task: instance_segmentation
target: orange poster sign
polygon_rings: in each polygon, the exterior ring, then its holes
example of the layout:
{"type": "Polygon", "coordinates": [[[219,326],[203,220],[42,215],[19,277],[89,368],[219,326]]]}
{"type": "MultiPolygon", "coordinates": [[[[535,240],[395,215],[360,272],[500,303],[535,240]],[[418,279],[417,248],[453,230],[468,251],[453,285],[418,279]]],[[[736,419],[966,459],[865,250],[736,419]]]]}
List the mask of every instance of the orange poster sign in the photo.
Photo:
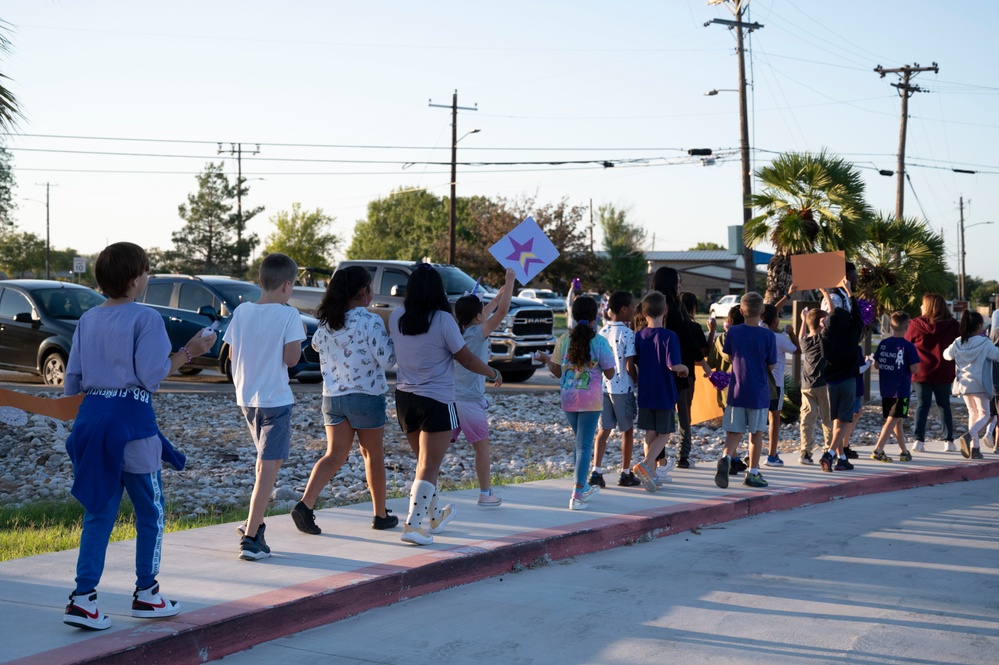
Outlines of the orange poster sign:
{"type": "Polygon", "coordinates": [[[837,287],[845,277],[845,253],[841,251],[820,253],[796,255],[790,256],[793,285],[799,290],[806,290],[837,287]]]}

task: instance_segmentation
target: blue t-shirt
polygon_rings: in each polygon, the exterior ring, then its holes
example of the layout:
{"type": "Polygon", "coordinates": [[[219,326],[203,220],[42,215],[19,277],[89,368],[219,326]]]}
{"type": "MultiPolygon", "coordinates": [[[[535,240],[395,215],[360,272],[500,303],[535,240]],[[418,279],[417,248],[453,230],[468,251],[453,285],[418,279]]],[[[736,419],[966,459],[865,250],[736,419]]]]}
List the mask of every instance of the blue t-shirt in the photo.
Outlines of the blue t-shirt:
{"type": "Polygon", "coordinates": [[[728,329],[722,351],[730,356],[732,364],[732,379],[729,386],[728,405],[752,409],[768,409],[770,401],[769,365],[776,365],[777,361],[776,338],[772,331],[767,327],[739,324],[728,329]]]}
{"type": "Polygon", "coordinates": [[[668,367],[681,363],[680,344],[677,334],[665,328],[646,328],[637,333],[635,341],[636,359],[638,367],[638,390],[637,401],[639,408],[674,411],[677,401],[677,390],[674,376],[668,367]]]}
{"type": "Polygon", "coordinates": [[[919,362],[919,355],[915,345],[903,338],[889,337],[882,340],[876,349],[874,357],[879,367],[879,375],[880,393],[882,398],[910,398],[911,386],[911,377],[910,366],[919,362]]]}

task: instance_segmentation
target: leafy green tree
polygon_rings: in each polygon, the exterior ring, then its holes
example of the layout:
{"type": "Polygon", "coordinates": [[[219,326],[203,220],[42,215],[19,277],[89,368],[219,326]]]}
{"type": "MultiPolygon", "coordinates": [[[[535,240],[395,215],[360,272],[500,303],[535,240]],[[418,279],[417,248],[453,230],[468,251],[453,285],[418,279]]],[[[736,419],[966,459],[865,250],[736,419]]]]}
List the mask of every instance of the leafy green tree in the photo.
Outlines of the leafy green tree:
{"type": "Polygon", "coordinates": [[[880,314],[897,310],[906,310],[912,313],[918,313],[923,293],[946,291],[949,279],[946,269],[943,236],[933,232],[923,221],[912,218],[898,218],[888,213],[880,213],[867,224],[867,238],[857,251],[856,260],[859,276],[859,296],[871,300],[880,314]]]}
{"type": "MultiPolygon", "coordinates": [[[[2,84],[4,79],[9,79],[6,75],[0,74],[0,132],[10,132],[15,128],[17,120],[22,116],[16,97],[7,87],[2,84]]],[[[5,21],[0,20],[0,56],[10,52],[12,44],[8,36],[10,24],[5,21]]]]}
{"type": "Polygon", "coordinates": [[[8,231],[0,245],[0,267],[12,278],[23,278],[28,273],[44,276],[45,268],[45,241],[34,233],[13,231],[8,231]]]}
{"type": "MultiPolygon", "coordinates": [[[[419,260],[434,253],[435,246],[440,237],[448,235],[449,205],[447,197],[440,197],[423,190],[409,190],[400,188],[391,192],[387,197],[369,202],[367,218],[357,222],[346,254],[349,259],[370,259],[419,260]]],[[[462,220],[460,199],[459,198],[457,219],[462,220]]],[[[446,260],[447,252],[441,256],[446,260]]]]}
{"type": "MultiPolygon", "coordinates": [[[[185,227],[172,234],[178,271],[194,273],[242,275],[242,259],[260,242],[255,234],[243,234],[241,240],[237,240],[238,227],[263,210],[262,206],[242,213],[242,218],[235,212],[233,203],[238,191],[224,172],[224,164],[209,163],[203,172],[197,176],[198,190],[196,194],[189,194],[187,203],[178,206],[179,216],[185,220],[185,227]]],[[[249,193],[244,181],[241,188],[244,194],[249,193]]]]}
{"type": "Polygon", "coordinates": [[[606,254],[603,264],[600,282],[604,290],[616,291],[623,290],[631,292],[640,290],[644,284],[647,265],[642,248],[646,237],[642,228],[627,221],[625,210],[617,210],[613,205],[608,204],[598,207],[598,221],[604,237],[603,243],[606,254]]]}
{"type": "Polygon", "coordinates": [[[992,301],[992,296],[999,293],[999,282],[993,280],[981,281],[973,290],[969,290],[969,279],[966,275],[965,284],[966,292],[969,293],[969,298],[972,303],[985,305],[992,301]]]}
{"type": "Polygon", "coordinates": [[[300,203],[293,203],[291,212],[281,211],[272,216],[270,220],[276,230],[266,239],[265,253],[280,252],[292,257],[300,267],[329,267],[334,265],[333,255],[340,241],[339,237],[330,231],[334,218],[325,214],[320,207],[312,211],[302,211],[300,203]]]}
{"type": "Polygon", "coordinates": [[[817,154],[789,152],[779,155],[771,164],[756,171],[755,175],[762,185],[762,191],[750,197],[750,205],[763,211],[746,225],[744,236],[748,245],[754,246],[768,240],[776,253],[769,263],[765,301],[776,302],[791,284],[790,255],[841,250],[851,256],[864,239],[864,230],[871,213],[864,199],[864,182],[858,169],[850,163],[823,151],[817,154]]]}
{"type": "Polygon", "coordinates": [[[704,251],[723,250],[727,250],[728,248],[716,243],[712,242],[706,242],[702,241],[697,243],[690,251],[704,251]]]}
{"type": "Polygon", "coordinates": [[[16,184],[11,162],[12,158],[10,152],[0,144],[0,240],[2,240],[5,233],[14,229],[15,225],[14,212],[18,207],[14,199],[14,191],[16,184]]]}

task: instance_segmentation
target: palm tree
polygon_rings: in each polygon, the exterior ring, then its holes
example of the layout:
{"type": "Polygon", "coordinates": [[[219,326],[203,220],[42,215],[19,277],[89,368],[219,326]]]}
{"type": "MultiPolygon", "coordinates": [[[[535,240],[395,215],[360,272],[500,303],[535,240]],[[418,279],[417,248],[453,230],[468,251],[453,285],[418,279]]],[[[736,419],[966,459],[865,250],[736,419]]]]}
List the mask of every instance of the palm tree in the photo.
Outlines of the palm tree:
{"type": "Polygon", "coordinates": [[[905,309],[912,313],[917,312],[923,295],[928,292],[945,292],[951,282],[946,272],[943,236],[933,232],[924,221],[913,218],[899,218],[890,213],[880,213],[867,224],[867,238],[856,253],[859,278],[859,296],[873,301],[879,314],[905,309]]]}
{"type": "Polygon", "coordinates": [[[864,238],[864,228],[870,212],[864,198],[864,184],[859,171],[850,163],[823,150],[819,154],[790,152],[781,154],[769,165],[754,173],[763,185],[762,193],[751,195],[750,204],[763,212],[750,220],[745,229],[745,242],[751,247],[768,240],[776,253],[769,263],[765,301],[773,303],[786,293],[791,283],[790,255],[841,250],[851,254],[864,238]]]}
{"type": "MultiPolygon", "coordinates": [[[[15,128],[17,119],[22,117],[17,101],[12,92],[3,85],[3,79],[8,79],[6,75],[0,74],[0,132],[8,133],[15,128]]],[[[12,43],[6,33],[9,29],[10,24],[0,19],[0,54],[9,53],[12,43]]]]}

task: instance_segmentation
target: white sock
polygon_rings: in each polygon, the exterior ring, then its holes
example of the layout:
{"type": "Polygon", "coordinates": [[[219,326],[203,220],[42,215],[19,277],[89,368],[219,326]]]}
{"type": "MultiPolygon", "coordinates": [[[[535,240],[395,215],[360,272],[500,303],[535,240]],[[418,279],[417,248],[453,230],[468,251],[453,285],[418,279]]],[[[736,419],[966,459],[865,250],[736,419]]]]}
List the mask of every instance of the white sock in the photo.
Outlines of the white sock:
{"type": "Polygon", "coordinates": [[[595,473],[601,474],[604,472],[603,471],[602,467],[596,466],[594,466],[592,471],[595,473]]]}
{"type": "Polygon", "coordinates": [[[755,467],[748,470],[751,475],[758,475],[759,473],[759,468],[755,467]]]}
{"type": "Polygon", "coordinates": [[[414,480],[411,490],[410,499],[410,510],[406,522],[409,527],[421,528],[424,517],[428,515],[428,510],[431,500],[436,497],[435,487],[432,483],[421,480],[414,480]]]}
{"type": "Polygon", "coordinates": [[[429,515],[433,518],[431,519],[440,520],[443,514],[443,508],[439,504],[438,499],[438,495],[435,488],[429,508],[429,515]]]}

